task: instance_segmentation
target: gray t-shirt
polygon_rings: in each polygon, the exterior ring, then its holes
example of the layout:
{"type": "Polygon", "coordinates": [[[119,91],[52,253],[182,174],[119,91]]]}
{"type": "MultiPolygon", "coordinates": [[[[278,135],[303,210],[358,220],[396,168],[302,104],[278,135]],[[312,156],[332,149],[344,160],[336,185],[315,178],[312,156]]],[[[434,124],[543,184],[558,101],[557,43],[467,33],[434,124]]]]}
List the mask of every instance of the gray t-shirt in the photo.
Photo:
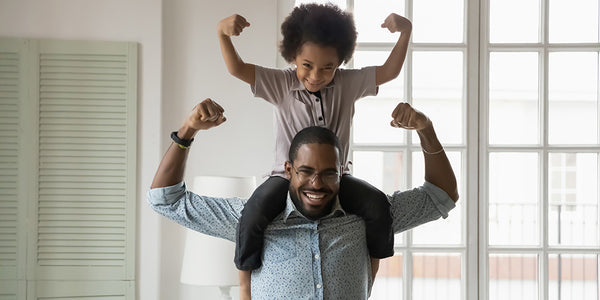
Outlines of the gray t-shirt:
{"type": "Polygon", "coordinates": [[[359,69],[337,69],[332,82],[320,91],[322,99],[308,92],[303,85],[297,78],[295,69],[273,69],[257,66],[255,70],[255,84],[251,86],[254,96],[262,98],[276,106],[276,113],[275,125],[276,131],[275,161],[271,175],[284,176],[284,164],[288,157],[288,153],[291,142],[296,133],[309,126],[320,126],[332,130],[338,137],[342,151],[341,155],[347,172],[347,161],[352,120],[354,113],[354,102],[363,97],[376,95],[378,91],[376,84],[376,66],[359,69]]]}

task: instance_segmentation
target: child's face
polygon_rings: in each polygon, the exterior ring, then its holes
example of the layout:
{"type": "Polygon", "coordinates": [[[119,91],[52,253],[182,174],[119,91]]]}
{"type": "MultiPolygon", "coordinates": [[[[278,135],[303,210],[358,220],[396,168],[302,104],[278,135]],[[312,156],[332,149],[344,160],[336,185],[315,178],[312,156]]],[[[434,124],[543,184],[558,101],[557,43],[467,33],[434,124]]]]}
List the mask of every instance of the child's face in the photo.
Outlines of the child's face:
{"type": "Polygon", "coordinates": [[[311,42],[305,42],[302,46],[294,61],[297,67],[296,73],[298,78],[309,92],[316,92],[331,82],[335,74],[335,71],[340,64],[336,49],[330,46],[324,47],[318,45],[311,42]]]}

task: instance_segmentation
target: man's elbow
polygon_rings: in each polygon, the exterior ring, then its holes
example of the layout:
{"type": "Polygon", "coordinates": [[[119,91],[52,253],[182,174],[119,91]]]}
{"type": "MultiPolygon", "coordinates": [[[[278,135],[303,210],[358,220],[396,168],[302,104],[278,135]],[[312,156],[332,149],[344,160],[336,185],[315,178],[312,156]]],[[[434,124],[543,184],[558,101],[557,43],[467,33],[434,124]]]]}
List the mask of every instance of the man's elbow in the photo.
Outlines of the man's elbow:
{"type": "Polygon", "coordinates": [[[459,194],[457,190],[456,189],[451,193],[449,194],[450,198],[454,201],[455,204],[457,202],[459,198],[459,194]]]}

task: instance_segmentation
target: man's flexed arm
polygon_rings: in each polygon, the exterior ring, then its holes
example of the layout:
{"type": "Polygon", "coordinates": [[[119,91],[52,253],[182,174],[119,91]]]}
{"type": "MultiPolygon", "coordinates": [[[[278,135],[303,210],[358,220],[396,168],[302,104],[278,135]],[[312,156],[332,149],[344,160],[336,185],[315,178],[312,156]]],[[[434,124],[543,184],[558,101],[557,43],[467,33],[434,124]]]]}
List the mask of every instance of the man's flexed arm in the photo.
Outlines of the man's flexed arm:
{"type": "Polygon", "coordinates": [[[243,16],[235,14],[222,20],[218,23],[217,30],[222,55],[228,70],[230,74],[251,85],[254,85],[255,81],[255,65],[244,62],[237,52],[232,42],[230,37],[240,35],[244,28],[250,26],[250,25],[243,16]]]}
{"type": "Polygon", "coordinates": [[[445,191],[455,203],[458,199],[458,194],[456,178],[453,171],[450,163],[445,153],[441,144],[437,138],[432,122],[425,114],[415,109],[409,103],[399,103],[392,114],[393,121],[389,124],[394,127],[416,130],[421,142],[424,155],[425,167],[425,180],[435,185],[445,191]]]}
{"type": "MultiPolygon", "coordinates": [[[[177,133],[178,137],[183,140],[192,140],[198,130],[206,130],[219,125],[226,121],[223,108],[217,103],[210,99],[206,99],[195,106],[193,110],[185,120],[177,133]]],[[[152,183],[151,188],[156,188],[165,187],[177,184],[183,180],[185,165],[189,151],[189,148],[180,147],[180,145],[173,142],[168,149],[163,158],[159,166],[152,183]]]]}

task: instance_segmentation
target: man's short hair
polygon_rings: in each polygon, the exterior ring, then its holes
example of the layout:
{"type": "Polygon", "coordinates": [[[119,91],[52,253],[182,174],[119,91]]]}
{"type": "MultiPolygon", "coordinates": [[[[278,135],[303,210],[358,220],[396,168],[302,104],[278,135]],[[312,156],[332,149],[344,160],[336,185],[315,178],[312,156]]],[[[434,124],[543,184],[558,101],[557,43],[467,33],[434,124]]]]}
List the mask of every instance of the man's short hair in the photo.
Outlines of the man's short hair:
{"type": "Polygon", "coordinates": [[[299,149],[302,145],[315,143],[320,144],[324,144],[331,145],[338,149],[339,153],[338,160],[341,155],[341,150],[337,136],[330,130],[326,128],[318,126],[312,126],[303,129],[296,134],[291,143],[288,155],[289,162],[293,162],[297,158],[297,154],[299,149]]]}

